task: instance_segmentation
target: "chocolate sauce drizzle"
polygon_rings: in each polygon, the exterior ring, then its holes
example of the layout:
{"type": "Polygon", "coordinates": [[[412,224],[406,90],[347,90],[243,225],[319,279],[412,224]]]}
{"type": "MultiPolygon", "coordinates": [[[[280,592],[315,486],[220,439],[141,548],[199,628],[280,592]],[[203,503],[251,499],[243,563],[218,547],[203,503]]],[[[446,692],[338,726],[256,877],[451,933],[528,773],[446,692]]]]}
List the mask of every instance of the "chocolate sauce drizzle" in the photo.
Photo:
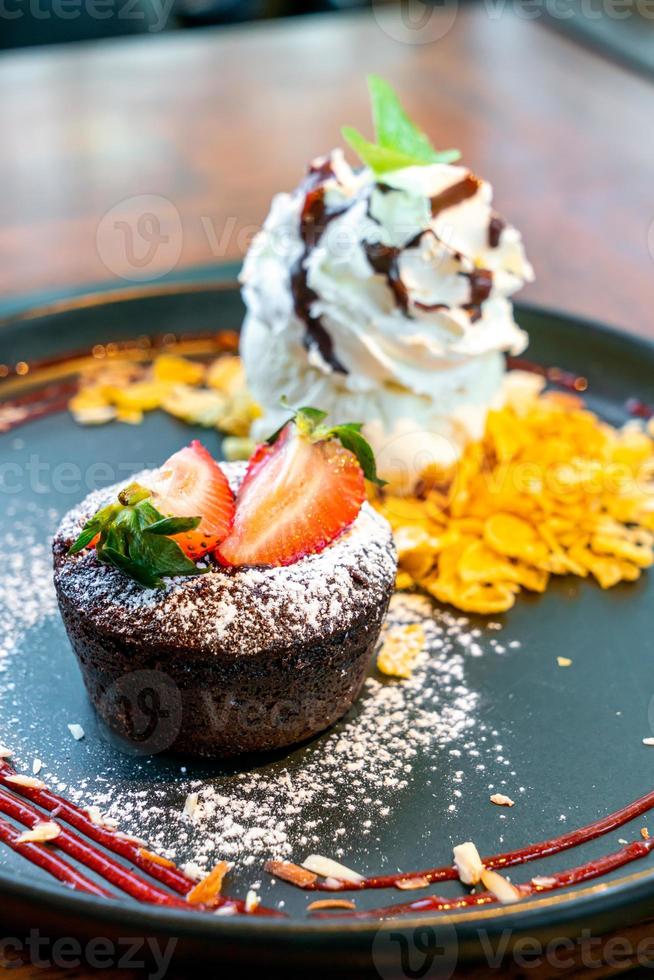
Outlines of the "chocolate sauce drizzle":
{"type": "Polygon", "coordinates": [[[311,306],[320,298],[308,284],[306,262],[311,252],[316,246],[330,221],[344,213],[349,205],[329,209],[326,203],[324,181],[334,175],[330,161],[326,159],[319,164],[311,166],[303,185],[305,197],[300,220],[300,235],[304,244],[303,253],[295,263],[291,271],[291,287],[296,315],[304,322],[306,329],[304,340],[306,350],[317,349],[325,362],[336,372],[346,374],[347,370],[335,354],[331,336],[322,323],[320,317],[312,314],[311,306]]]}
{"type": "MultiPolygon", "coordinates": [[[[331,208],[326,204],[324,182],[335,175],[329,157],[311,166],[301,188],[305,195],[300,220],[300,236],[304,245],[303,252],[291,269],[290,280],[295,312],[305,325],[304,345],[307,350],[316,349],[335,372],[347,374],[347,370],[335,353],[332,338],[319,317],[312,314],[312,306],[320,298],[308,284],[307,259],[320,240],[329,223],[347,211],[358,198],[340,206],[331,208]]],[[[399,265],[400,254],[406,249],[416,247],[427,230],[418,233],[401,247],[372,242],[364,242],[365,255],[374,272],[384,276],[397,306],[406,317],[412,318],[409,301],[409,292],[401,277],[399,265]]],[[[463,179],[430,199],[432,217],[475,195],[482,182],[472,174],[467,174],[463,179]]],[[[470,312],[472,322],[479,319],[481,305],[489,296],[492,286],[492,273],[487,270],[477,270],[467,275],[471,284],[471,299],[463,308],[470,312]]],[[[415,302],[416,308],[429,312],[450,308],[446,303],[426,304],[415,302]]],[[[382,182],[376,186],[384,194],[393,192],[394,188],[382,182]]],[[[491,219],[491,224],[502,219],[491,219]]]]}
{"type": "Polygon", "coordinates": [[[400,276],[399,259],[402,249],[397,247],[377,243],[365,242],[364,248],[367,259],[374,271],[378,274],[384,275],[397,304],[404,314],[410,317],[409,306],[409,296],[408,291],[400,276]]]}
{"type": "Polygon", "coordinates": [[[444,210],[455,206],[470,198],[476,194],[482,182],[472,174],[467,174],[461,181],[445,189],[430,199],[432,217],[435,217],[444,210]]]}
{"type": "Polygon", "coordinates": [[[499,214],[493,214],[490,220],[488,228],[488,244],[490,248],[497,248],[499,245],[502,231],[506,226],[506,222],[499,214]]]}
{"type": "Polygon", "coordinates": [[[470,301],[462,306],[469,312],[473,322],[481,318],[481,306],[483,302],[489,298],[492,289],[493,279],[493,274],[490,270],[484,269],[475,269],[472,273],[459,273],[470,281],[471,290],[470,301]]]}

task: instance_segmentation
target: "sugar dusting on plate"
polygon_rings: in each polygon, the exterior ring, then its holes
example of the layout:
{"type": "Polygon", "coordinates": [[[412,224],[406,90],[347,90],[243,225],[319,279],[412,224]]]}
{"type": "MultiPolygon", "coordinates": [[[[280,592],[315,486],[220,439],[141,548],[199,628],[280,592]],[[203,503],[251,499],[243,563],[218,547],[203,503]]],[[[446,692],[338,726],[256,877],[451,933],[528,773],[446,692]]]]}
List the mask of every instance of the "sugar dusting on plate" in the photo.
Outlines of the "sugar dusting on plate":
{"type": "MultiPolygon", "coordinates": [[[[224,858],[243,870],[259,871],[265,859],[299,857],[316,850],[341,859],[349,854],[353,827],[374,868],[384,860],[375,844],[383,826],[396,819],[410,798],[416,760],[436,771],[430,761],[448,753],[448,784],[434,784],[434,806],[456,814],[462,791],[464,760],[481,770],[487,765],[508,775],[509,760],[496,754],[498,733],[482,724],[478,718],[479,694],[465,681],[469,659],[507,650],[498,635],[499,623],[476,629],[463,615],[435,609],[430,600],[419,595],[395,594],[386,627],[420,622],[426,635],[425,651],[419,655],[409,680],[388,679],[373,668],[358,702],[341,723],[305,747],[275,761],[219,768],[207,776],[207,764],[182,759],[177,776],[124,779],[124,757],[83,779],[73,779],[61,744],[86,752],[97,734],[86,727],[86,739],[76,744],[64,726],[60,744],[34,730],[25,731],[9,716],[2,699],[13,690],[12,671],[21,669],[15,650],[27,648],[26,635],[36,626],[58,615],[51,579],[50,541],[45,540],[54,527],[54,516],[31,512],[22,519],[14,514],[12,530],[0,539],[0,556],[6,572],[0,584],[0,677],[1,740],[15,749],[19,764],[30,769],[35,756],[43,760],[40,775],[52,788],[85,805],[96,805],[124,831],[148,841],[149,847],[199,872],[224,858]]],[[[56,655],[80,685],[74,655],[67,650],[56,655]]],[[[147,773],[147,758],[134,765],[147,773]]]]}

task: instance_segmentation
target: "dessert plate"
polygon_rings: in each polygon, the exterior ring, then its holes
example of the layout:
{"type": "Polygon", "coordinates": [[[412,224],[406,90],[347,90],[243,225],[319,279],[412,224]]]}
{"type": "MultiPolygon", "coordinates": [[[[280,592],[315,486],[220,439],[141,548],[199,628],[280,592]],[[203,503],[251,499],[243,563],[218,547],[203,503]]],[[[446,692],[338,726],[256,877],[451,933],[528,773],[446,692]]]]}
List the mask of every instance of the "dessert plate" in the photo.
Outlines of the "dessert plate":
{"type": "MultiPolygon", "coordinates": [[[[524,935],[538,940],[625,925],[654,913],[654,864],[650,857],[595,882],[523,900],[517,905],[406,917],[395,921],[311,918],[305,908],[314,896],[272,879],[262,868],[266,857],[283,856],[300,863],[309,852],[322,853],[368,874],[427,868],[450,860],[452,845],[472,839],[482,854],[509,850],[582,826],[652,790],[654,750],[642,742],[654,732],[654,704],[651,671],[654,576],[604,592],[588,581],[558,579],[543,596],[522,597],[504,617],[463,617],[419,597],[396,598],[391,616],[398,620],[425,617],[432,653],[410,681],[386,680],[373,669],[361,701],[333,730],[292,751],[222,764],[128,751],[101,729],[90,707],[53,598],[48,544],[59,517],[94,487],[161,461],[195,436],[218,456],[221,442],[215,431],[192,428],[160,413],[150,413],[141,426],[78,427],[63,408],[0,434],[0,738],[14,749],[18,770],[31,773],[34,759],[41,760],[40,779],[77,802],[96,804],[159,852],[207,866],[221,857],[234,863],[227,891],[242,898],[254,886],[266,905],[282,909],[286,918],[214,917],[141,906],[127,899],[109,902],[68,891],[4,847],[0,852],[0,894],[4,913],[44,929],[102,936],[175,936],[184,955],[221,957],[221,961],[334,975],[371,967],[381,975],[448,975],[455,966],[524,935]],[[194,791],[204,803],[200,819],[183,817],[184,800],[194,791]],[[510,809],[489,803],[491,793],[505,793],[516,802],[510,809]],[[70,725],[81,725],[85,737],[74,740],[70,725]]],[[[239,328],[243,310],[236,285],[216,281],[125,290],[64,300],[16,315],[0,323],[0,363],[39,362],[38,376],[54,386],[61,355],[148,335],[192,336],[239,328]]],[[[654,344],[569,316],[519,304],[517,321],[531,334],[530,359],[587,376],[589,406],[614,424],[627,419],[626,400],[654,401],[654,344]]],[[[620,848],[619,839],[638,840],[643,820],[580,847],[513,871],[517,883],[583,863],[620,848]]],[[[408,896],[393,889],[354,893],[358,911],[396,903],[408,896]]],[[[460,895],[460,886],[444,882],[438,893],[460,895]]]]}

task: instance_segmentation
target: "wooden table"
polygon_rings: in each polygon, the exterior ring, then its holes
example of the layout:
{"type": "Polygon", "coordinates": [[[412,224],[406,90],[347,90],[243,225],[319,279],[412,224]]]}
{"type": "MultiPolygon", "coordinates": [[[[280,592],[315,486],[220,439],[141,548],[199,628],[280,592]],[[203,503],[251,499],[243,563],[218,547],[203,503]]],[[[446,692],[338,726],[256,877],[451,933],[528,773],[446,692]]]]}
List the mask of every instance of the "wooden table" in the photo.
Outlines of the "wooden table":
{"type": "MultiPolygon", "coordinates": [[[[124,236],[109,233],[101,217],[120,202],[130,223],[144,210],[142,195],[157,195],[172,203],[158,202],[161,230],[172,238],[138,274],[153,276],[179,259],[179,267],[239,257],[265,214],[273,192],[295,186],[309,158],[340,143],[339,127],[346,122],[371,131],[364,74],[374,69],[392,80],[437,144],[460,146],[466,162],[495,184],[497,206],[522,230],[539,279],[521,295],[654,335],[651,310],[654,297],[653,90],[648,82],[565,40],[542,22],[507,14],[497,18],[481,7],[462,9],[453,20],[440,12],[429,19],[427,43],[403,43],[373,16],[316,17],[236,29],[191,32],[5,55],[0,59],[0,293],[5,296],[69,284],[92,283],[134,271],[126,261],[124,236]]],[[[408,41],[425,41],[425,36],[409,31],[408,41]]]]}
{"type": "MultiPolygon", "coordinates": [[[[539,279],[523,296],[602,319],[654,336],[651,318],[654,251],[652,172],[654,137],[653,93],[650,84],[563,39],[540,22],[508,15],[496,20],[480,8],[461,10],[453,21],[435,13],[429,43],[406,43],[372,17],[315,18],[232,30],[198,32],[7,55],[0,60],[0,290],[4,296],[134,274],[121,238],[107,234],[103,216],[121,202],[128,223],[153,206],[170,241],[147,265],[143,275],[157,276],[177,260],[180,267],[239,257],[264,216],[273,192],[296,184],[308,158],[339,143],[339,127],[346,122],[371,130],[363,74],[377,70],[393,81],[438,144],[460,146],[467,162],[495,184],[497,205],[522,230],[539,279]],[[166,201],[144,205],[142,195],[163,197],[166,201]]],[[[652,933],[644,923],[621,934],[637,940],[652,933]]],[[[579,976],[585,969],[575,956],[561,975],[579,976]]],[[[595,970],[596,977],[621,972],[609,966],[595,970]]],[[[15,976],[42,976],[28,967],[15,976]]]]}

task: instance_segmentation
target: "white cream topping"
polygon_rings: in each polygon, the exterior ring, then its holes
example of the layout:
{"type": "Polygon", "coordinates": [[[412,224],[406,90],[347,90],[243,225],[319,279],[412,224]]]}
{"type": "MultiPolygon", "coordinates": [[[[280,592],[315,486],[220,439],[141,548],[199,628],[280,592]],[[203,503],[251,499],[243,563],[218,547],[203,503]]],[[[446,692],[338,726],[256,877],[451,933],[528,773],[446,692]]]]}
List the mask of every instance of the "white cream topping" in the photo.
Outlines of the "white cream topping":
{"type": "Polygon", "coordinates": [[[330,412],[335,421],[363,421],[381,459],[382,474],[394,480],[412,480],[428,463],[455,460],[467,440],[481,435],[488,406],[500,389],[504,371],[503,352],[521,353],[528,339],[515,322],[509,297],[534,275],[516,228],[503,225],[496,248],[489,244],[492,190],[488,183],[472,178],[467,168],[442,164],[407,168],[385,176],[381,187],[367,170],[355,174],[338,150],[329,157],[333,173],[324,183],[325,205],[332,216],[306,249],[300,230],[305,190],[275,196],[265,224],[247,255],[242,275],[243,292],[248,311],[242,335],[241,351],[251,391],[265,411],[257,432],[264,435],[286,416],[279,402],[284,394],[292,404],[311,404],[330,412]],[[307,285],[315,296],[309,308],[331,340],[332,354],[312,341],[305,322],[296,312],[291,277],[303,266],[307,285]],[[386,275],[373,269],[366,246],[373,246],[398,248],[393,269],[405,299],[399,302],[386,275]],[[431,200],[465,180],[473,194],[432,214],[431,200]],[[488,294],[475,297],[471,280],[480,269],[493,273],[488,294]],[[446,308],[424,309],[437,304],[446,308]]]}

